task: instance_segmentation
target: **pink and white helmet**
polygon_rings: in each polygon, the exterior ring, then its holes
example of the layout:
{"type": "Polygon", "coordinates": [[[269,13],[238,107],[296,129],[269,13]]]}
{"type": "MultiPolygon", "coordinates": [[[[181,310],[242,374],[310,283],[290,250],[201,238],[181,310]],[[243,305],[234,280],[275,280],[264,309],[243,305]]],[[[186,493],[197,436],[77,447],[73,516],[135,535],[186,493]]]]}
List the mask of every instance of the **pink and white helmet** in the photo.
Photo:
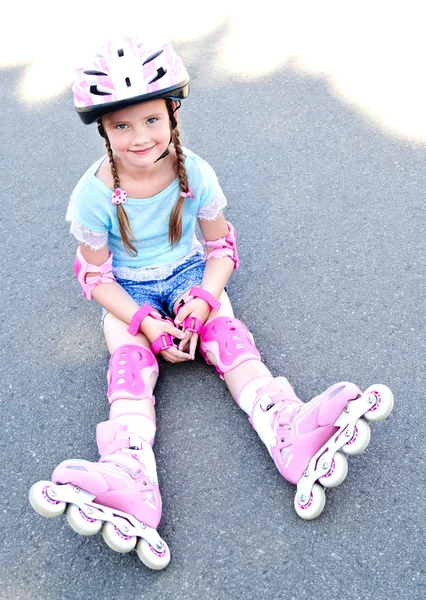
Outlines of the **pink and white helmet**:
{"type": "Polygon", "coordinates": [[[175,100],[186,98],[189,93],[189,76],[181,60],[175,53],[169,42],[156,45],[147,44],[140,37],[125,37],[118,40],[109,40],[103,44],[87,66],[76,69],[76,78],[73,89],[75,107],[85,125],[91,123],[108,113],[140,102],[157,98],[167,98],[175,100]]]}

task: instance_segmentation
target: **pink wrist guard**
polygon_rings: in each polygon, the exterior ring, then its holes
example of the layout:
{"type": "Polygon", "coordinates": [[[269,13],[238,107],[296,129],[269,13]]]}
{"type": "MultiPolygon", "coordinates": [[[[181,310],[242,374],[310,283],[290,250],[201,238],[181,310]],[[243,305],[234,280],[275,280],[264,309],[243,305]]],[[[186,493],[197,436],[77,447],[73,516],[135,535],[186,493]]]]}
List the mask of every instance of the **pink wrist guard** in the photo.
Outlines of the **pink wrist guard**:
{"type": "Polygon", "coordinates": [[[207,302],[211,310],[219,310],[221,306],[220,302],[208,291],[197,287],[192,287],[189,294],[185,300],[181,300],[177,308],[177,315],[180,309],[185,305],[195,298],[200,298],[207,302]]]}
{"type": "Polygon", "coordinates": [[[198,333],[196,334],[200,335],[203,329],[204,325],[201,320],[196,317],[190,315],[190,316],[186,317],[183,322],[182,324],[184,332],[185,331],[189,331],[193,333],[198,333]]]}
{"type": "MultiPolygon", "coordinates": [[[[172,320],[169,317],[163,316],[155,309],[147,303],[135,312],[127,331],[133,335],[137,335],[140,329],[140,325],[144,318],[149,315],[153,318],[174,324],[172,320]]],[[[175,345],[173,337],[168,332],[163,332],[151,343],[151,349],[154,354],[158,354],[162,351],[167,349],[170,347],[175,345]]]]}
{"type": "Polygon", "coordinates": [[[157,339],[152,342],[151,347],[152,352],[156,355],[165,350],[173,346],[177,346],[174,342],[173,337],[168,333],[162,333],[157,339]]]}
{"type": "Polygon", "coordinates": [[[213,258],[217,258],[230,257],[234,262],[234,270],[238,269],[240,264],[236,244],[236,231],[232,224],[228,222],[227,223],[229,230],[228,235],[217,240],[207,241],[203,239],[203,244],[207,252],[206,260],[213,258]]]}
{"type": "Polygon", "coordinates": [[[131,321],[127,330],[130,333],[134,336],[138,334],[141,322],[147,316],[151,314],[155,310],[147,303],[140,307],[133,316],[131,321]]]}
{"type": "Polygon", "coordinates": [[[100,283],[111,283],[115,282],[115,278],[112,273],[112,252],[109,253],[109,258],[104,263],[99,266],[88,263],[81,252],[80,248],[78,247],[74,264],[74,272],[83,290],[84,295],[88,300],[92,300],[92,292],[96,285],[100,283]],[[92,275],[87,278],[87,273],[96,273],[96,275],[92,275]]]}

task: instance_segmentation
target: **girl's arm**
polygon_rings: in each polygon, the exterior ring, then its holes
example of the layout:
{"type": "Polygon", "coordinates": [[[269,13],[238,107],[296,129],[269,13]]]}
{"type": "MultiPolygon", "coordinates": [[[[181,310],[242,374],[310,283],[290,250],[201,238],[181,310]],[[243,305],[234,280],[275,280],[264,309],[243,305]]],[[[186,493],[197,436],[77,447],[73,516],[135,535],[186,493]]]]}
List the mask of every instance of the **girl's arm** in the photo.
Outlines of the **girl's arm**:
{"type": "MultiPolygon", "coordinates": [[[[207,247],[206,263],[202,281],[200,287],[210,292],[218,301],[235,267],[235,261],[228,256],[208,258],[209,251],[207,247]]],[[[175,324],[179,325],[189,316],[193,316],[199,319],[203,323],[205,323],[213,311],[205,300],[198,298],[194,298],[180,309],[178,314],[175,319],[175,324]]],[[[200,228],[205,242],[220,240],[228,235],[230,231],[224,216],[222,215],[214,221],[207,221],[199,220],[200,228]]],[[[198,335],[195,333],[186,332],[186,337],[179,343],[179,350],[189,349],[190,358],[194,358],[198,339],[198,335]]]]}
{"type": "MultiPolygon", "coordinates": [[[[92,296],[100,305],[122,321],[129,323],[139,306],[123,288],[115,281],[110,283],[100,283],[96,285],[92,292],[92,296]]],[[[87,262],[93,265],[100,266],[106,262],[109,257],[109,251],[107,245],[99,250],[95,251],[86,246],[81,243],[80,250],[87,262]]],[[[88,272],[86,278],[97,274],[88,272]]]]}
{"type": "MultiPolygon", "coordinates": [[[[104,308],[125,323],[130,324],[133,317],[140,307],[137,303],[116,281],[105,283],[99,283],[92,289],[92,297],[104,308]]],[[[170,323],[162,320],[158,320],[148,315],[147,315],[140,324],[140,331],[145,334],[148,339],[151,343],[155,340],[163,333],[168,333],[173,336],[182,339],[185,335],[170,323]]],[[[109,256],[109,251],[107,246],[95,251],[82,244],[80,250],[87,262],[93,265],[100,266],[108,260],[109,256]]],[[[175,348],[171,348],[161,353],[163,357],[172,362],[189,359],[186,355],[175,348]]],[[[98,274],[87,272],[86,278],[98,274]]]]}

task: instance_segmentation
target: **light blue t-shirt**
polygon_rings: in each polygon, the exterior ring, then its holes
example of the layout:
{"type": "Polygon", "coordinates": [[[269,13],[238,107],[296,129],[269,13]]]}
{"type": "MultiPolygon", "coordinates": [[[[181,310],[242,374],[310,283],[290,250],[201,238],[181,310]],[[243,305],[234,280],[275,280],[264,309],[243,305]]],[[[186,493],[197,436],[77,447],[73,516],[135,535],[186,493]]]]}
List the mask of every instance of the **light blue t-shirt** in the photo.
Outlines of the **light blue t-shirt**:
{"type": "Polygon", "coordinates": [[[132,258],[125,249],[121,238],[117,216],[117,206],[111,202],[112,190],[95,176],[105,157],[99,160],[83,175],[72,194],[66,220],[76,221],[85,229],[96,234],[107,232],[108,246],[113,255],[113,267],[147,267],[172,263],[179,260],[188,254],[193,243],[197,214],[204,207],[216,199],[224,206],[226,202],[215,173],[211,166],[199,156],[184,148],[185,162],[189,185],[192,190],[194,198],[185,197],[182,218],[182,237],[178,244],[172,248],[169,242],[168,234],[170,214],[180,195],[179,181],[177,177],[165,190],[150,198],[138,199],[128,197],[124,205],[133,232],[140,243],[135,244],[139,254],[132,258]]]}

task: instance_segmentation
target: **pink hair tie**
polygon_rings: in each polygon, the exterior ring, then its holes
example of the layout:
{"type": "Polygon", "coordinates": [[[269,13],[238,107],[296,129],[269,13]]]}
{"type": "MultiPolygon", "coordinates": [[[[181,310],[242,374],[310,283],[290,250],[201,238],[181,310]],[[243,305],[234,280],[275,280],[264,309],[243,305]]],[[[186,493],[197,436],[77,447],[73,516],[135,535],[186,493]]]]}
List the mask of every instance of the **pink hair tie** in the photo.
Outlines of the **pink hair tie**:
{"type": "Polygon", "coordinates": [[[181,194],[180,196],[184,198],[189,197],[192,201],[194,198],[194,196],[191,187],[188,187],[188,192],[181,192],[181,194]]]}
{"type": "Polygon", "coordinates": [[[116,204],[121,204],[126,202],[127,194],[127,192],[118,188],[113,192],[111,199],[111,203],[116,204]]]}

